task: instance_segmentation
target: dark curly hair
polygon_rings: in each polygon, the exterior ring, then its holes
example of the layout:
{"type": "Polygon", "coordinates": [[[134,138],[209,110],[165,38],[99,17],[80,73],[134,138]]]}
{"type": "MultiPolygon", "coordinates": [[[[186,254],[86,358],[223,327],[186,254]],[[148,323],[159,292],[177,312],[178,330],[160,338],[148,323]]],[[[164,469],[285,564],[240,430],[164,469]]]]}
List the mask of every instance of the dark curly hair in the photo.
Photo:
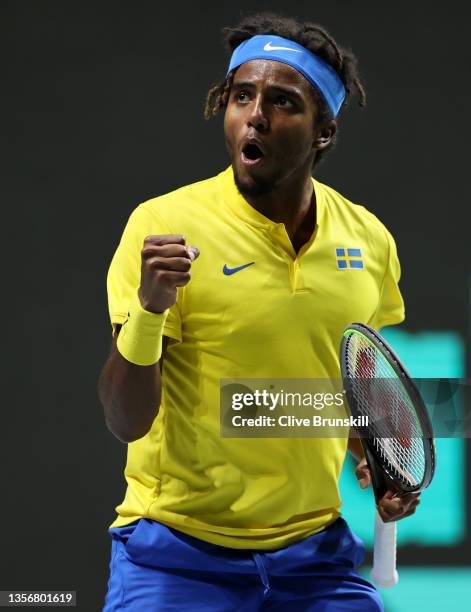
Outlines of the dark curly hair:
{"type": "MultiPolygon", "coordinates": [[[[227,27],[222,30],[224,42],[227,50],[231,55],[237,46],[247,39],[260,34],[273,34],[292,40],[304,46],[332,66],[342,80],[346,90],[346,97],[341,109],[347,105],[353,89],[357,92],[360,107],[366,106],[366,93],[359,77],[356,58],[351,51],[339,46],[332,36],[322,27],[314,23],[302,23],[295,19],[270,13],[259,13],[243,18],[235,27],[227,27]]],[[[234,72],[231,72],[227,77],[210,89],[207,95],[204,113],[206,119],[210,118],[226,107],[231,89],[234,72]]],[[[316,123],[321,127],[326,124],[333,118],[330,110],[321,95],[313,88],[315,99],[319,112],[316,123]]],[[[326,149],[317,152],[314,163],[315,166],[324,155],[335,143],[335,137],[326,149]]]]}

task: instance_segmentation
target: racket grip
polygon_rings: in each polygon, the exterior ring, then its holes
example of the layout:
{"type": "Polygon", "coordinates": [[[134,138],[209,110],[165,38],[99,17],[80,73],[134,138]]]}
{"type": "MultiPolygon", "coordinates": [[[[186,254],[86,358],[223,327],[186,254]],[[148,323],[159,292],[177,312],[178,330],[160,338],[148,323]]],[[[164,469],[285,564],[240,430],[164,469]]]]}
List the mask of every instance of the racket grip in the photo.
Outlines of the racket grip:
{"type": "Polygon", "coordinates": [[[396,522],[386,523],[383,522],[377,510],[375,514],[374,539],[373,566],[371,573],[371,578],[376,585],[381,588],[389,588],[395,585],[398,581],[399,577],[396,568],[396,522]]]}

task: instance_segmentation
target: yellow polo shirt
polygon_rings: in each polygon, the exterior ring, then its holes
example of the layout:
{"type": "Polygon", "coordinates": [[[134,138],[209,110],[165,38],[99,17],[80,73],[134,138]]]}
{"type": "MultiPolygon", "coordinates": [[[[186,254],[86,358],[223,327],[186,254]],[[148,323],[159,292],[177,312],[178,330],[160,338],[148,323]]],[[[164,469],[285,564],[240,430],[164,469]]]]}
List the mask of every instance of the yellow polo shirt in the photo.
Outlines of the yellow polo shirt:
{"type": "Polygon", "coordinates": [[[220,436],[219,402],[220,378],[339,378],[339,348],[343,327],[353,322],[363,322],[378,328],[404,320],[404,306],[398,287],[400,269],[393,238],[377,218],[361,206],[353,204],[325,184],[313,180],[317,205],[317,225],[311,239],[296,255],[283,224],[273,222],[249,205],[236,189],[231,166],[219,175],[142,203],[132,212],[108,272],[109,309],[112,325],[125,321],[128,304],[140,281],[140,254],[145,236],[153,234],[184,234],[188,245],[198,246],[201,255],[192,266],[192,279],[187,286],[178,290],[178,301],[170,310],[163,333],[172,339],[164,358],[162,403],[150,432],[129,445],[125,475],[128,485],[124,501],[116,508],[118,515],[112,526],[122,526],[142,517],[150,518],[203,540],[232,548],[271,549],[282,547],[320,531],[340,515],[338,483],[348,440],[331,438],[224,438],[220,436]],[[231,274],[225,272],[250,264],[231,274]]]}

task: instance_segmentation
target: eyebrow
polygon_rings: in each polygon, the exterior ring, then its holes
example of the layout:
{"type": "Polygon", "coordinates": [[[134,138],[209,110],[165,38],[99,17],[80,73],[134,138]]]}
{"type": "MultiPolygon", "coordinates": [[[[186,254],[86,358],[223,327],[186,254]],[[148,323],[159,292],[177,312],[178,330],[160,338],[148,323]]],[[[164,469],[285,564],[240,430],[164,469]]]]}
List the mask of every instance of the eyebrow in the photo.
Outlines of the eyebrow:
{"type": "MultiPolygon", "coordinates": [[[[293,87],[286,86],[270,85],[267,89],[272,92],[276,92],[288,95],[294,97],[300,101],[304,101],[304,97],[298,89],[293,87]]],[[[255,89],[255,84],[251,82],[236,81],[231,85],[235,89],[255,89]]]]}

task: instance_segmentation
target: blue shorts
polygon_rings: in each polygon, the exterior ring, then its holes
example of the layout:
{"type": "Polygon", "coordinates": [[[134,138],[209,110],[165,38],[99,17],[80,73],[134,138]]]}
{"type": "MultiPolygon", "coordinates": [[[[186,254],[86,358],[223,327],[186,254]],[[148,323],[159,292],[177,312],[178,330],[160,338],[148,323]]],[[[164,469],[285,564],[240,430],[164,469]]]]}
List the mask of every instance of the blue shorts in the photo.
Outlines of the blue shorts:
{"type": "Polygon", "coordinates": [[[210,544],[148,519],[140,519],[137,523],[109,530],[112,540],[110,574],[104,612],[123,610],[138,612],[321,612],[383,612],[383,605],[376,589],[354,570],[364,558],[364,547],[361,541],[353,534],[344,520],[340,518],[325,530],[287,547],[273,551],[237,550],[210,544]]]}

